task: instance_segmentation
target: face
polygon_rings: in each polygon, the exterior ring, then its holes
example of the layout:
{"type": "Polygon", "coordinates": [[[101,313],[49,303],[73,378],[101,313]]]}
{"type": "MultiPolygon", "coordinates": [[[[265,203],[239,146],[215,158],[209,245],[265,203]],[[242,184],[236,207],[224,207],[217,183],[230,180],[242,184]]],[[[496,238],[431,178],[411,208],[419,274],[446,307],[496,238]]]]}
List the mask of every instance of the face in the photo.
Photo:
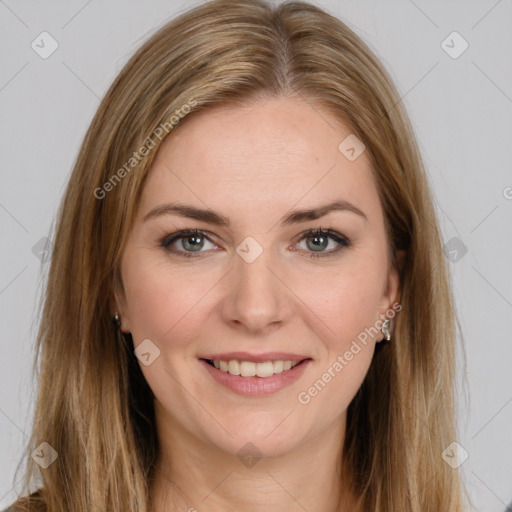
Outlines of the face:
{"type": "Polygon", "coordinates": [[[264,455],[280,455],[323,438],[338,438],[344,428],[347,408],[363,381],[373,357],[375,343],[384,338],[379,326],[398,298],[398,272],[390,266],[382,209],[366,152],[351,161],[337,147],[353,131],[326,112],[298,99],[280,97],[231,108],[221,107],[190,116],[162,145],[147,178],[137,216],[122,256],[121,273],[124,289],[115,293],[124,332],[130,332],[141,356],[139,364],[156,398],[155,407],[158,425],[221,451],[235,455],[249,441],[264,455]],[[308,215],[294,215],[297,211],[316,210],[338,201],[344,208],[308,215]],[[191,207],[181,212],[171,209],[177,205],[191,207]],[[210,215],[194,213],[193,209],[210,211],[210,215]]]}

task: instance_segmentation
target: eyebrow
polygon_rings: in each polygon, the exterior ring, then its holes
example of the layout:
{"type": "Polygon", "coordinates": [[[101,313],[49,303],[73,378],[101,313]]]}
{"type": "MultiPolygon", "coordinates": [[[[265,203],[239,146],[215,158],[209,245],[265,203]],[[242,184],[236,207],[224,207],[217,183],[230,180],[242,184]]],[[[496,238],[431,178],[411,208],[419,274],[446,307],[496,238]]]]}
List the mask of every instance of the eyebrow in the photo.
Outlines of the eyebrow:
{"type": "MultiPolygon", "coordinates": [[[[171,214],[204,222],[219,226],[230,227],[230,219],[209,209],[202,209],[188,205],[184,205],[179,203],[165,203],[154,208],[143,217],[143,222],[156,217],[167,214],[171,214]]],[[[364,218],[367,223],[368,220],[364,212],[354,205],[347,201],[343,200],[338,200],[312,209],[294,210],[281,218],[280,222],[282,226],[286,226],[320,218],[333,211],[345,211],[354,213],[364,218]]]]}

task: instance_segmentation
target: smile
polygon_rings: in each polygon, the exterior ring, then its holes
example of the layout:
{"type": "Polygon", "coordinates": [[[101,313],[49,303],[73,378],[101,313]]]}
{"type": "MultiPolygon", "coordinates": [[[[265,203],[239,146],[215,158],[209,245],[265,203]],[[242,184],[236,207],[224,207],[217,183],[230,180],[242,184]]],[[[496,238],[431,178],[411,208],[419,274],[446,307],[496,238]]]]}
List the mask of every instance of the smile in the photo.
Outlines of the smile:
{"type": "Polygon", "coordinates": [[[296,381],[305,371],[309,364],[313,362],[310,357],[299,361],[283,360],[264,361],[258,362],[233,359],[226,360],[202,358],[198,360],[216,383],[239,395],[254,396],[266,396],[276,393],[296,381]]]}
{"type": "Polygon", "coordinates": [[[262,378],[267,378],[273,375],[281,373],[295,367],[300,361],[281,360],[261,362],[257,362],[233,360],[226,361],[222,360],[207,360],[208,363],[216,368],[235,376],[250,377],[256,376],[262,378]]]}

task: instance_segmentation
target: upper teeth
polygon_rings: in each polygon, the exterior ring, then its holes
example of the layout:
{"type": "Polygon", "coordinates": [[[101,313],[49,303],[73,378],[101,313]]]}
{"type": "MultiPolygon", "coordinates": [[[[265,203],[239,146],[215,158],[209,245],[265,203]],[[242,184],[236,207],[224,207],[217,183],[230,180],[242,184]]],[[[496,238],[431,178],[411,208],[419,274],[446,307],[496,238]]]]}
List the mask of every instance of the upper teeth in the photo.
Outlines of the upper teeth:
{"type": "Polygon", "coordinates": [[[239,375],[243,377],[250,377],[254,376],[263,377],[268,377],[294,367],[300,362],[298,361],[271,361],[258,363],[247,361],[229,360],[231,361],[214,360],[213,363],[216,368],[234,375],[239,375]]]}

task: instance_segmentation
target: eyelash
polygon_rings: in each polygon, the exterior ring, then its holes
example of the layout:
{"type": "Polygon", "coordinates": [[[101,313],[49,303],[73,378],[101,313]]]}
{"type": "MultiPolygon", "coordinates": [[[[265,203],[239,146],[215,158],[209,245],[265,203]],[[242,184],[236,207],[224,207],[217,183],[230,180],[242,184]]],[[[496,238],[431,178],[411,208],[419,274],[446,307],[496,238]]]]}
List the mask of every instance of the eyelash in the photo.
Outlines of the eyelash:
{"type": "MultiPolygon", "coordinates": [[[[308,252],[308,257],[315,258],[329,257],[338,254],[343,248],[347,248],[351,246],[351,242],[347,237],[329,229],[324,229],[320,227],[319,228],[307,231],[308,232],[303,233],[297,242],[298,243],[311,236],[316,236],[329,237],[341,245],[337,248],[328,252],[322,253],[308,252]]],[[[171,244],[180,239],[195,235],[202,237],[214,244],[212,239],[203,231],[195,229],[191,229],[189,230],[183,230],[163,236],[159,241],[159,245],[169,252],[175,254],[189,258],[199,257],[199,254],[195,254],[185,251],[183,252],[170,249],[171,244]]]]}

